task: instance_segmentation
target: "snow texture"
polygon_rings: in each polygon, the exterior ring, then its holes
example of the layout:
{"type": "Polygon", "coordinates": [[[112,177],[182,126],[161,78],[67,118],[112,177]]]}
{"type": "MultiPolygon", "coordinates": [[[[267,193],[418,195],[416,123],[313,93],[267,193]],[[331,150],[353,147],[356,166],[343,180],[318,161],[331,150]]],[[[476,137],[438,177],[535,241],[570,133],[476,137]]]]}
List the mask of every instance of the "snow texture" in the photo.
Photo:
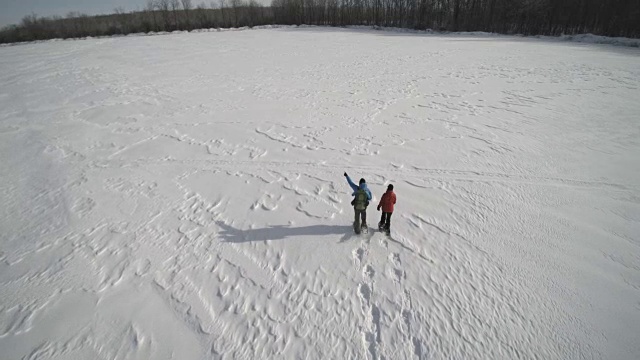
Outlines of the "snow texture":
{"type": "MultiPolygon", "coordinates": [[[[254,31],[184,33],[43,43],[0,48],[0,198],[0,358],[5,359],[519,359],[640,358],[640,304],[640,60],[638,49],[515,37],[439,36],[355,29],[283,28],[254,31]],[[350,189],[341,173],[366,178],[376,203],[390,182],[398,197],[390,238],[372,229],[367,235],[353,236],[350,189]]],[[[375,226],[381,214],[369,206],[369,224],[375,226]]]]}

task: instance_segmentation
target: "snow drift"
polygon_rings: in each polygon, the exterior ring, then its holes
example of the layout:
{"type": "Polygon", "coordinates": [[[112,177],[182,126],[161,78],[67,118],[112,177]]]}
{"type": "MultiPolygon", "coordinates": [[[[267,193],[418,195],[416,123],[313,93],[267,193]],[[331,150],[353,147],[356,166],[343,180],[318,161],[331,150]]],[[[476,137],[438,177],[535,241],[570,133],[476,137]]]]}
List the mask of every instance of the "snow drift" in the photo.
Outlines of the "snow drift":
{"type": "MultiPolygon", "coordinates": [[[[0,197],[0,352],[2,359],[188,359],[323,358],[393,359],[638,358],[640,325],[640,243],[640,140],[640,70],[637,52],[583,44],[512,37],[450,36],[410,36],[400,33],[313,28],[193,33],[35,44],[0,48],[0,197]],[[375,205],[389,183],[394,184],[398,200],[392,219],[392,237],[372,231],[366,236],[352,235],[349,188],[341,173],[367,179],[375,205]]],[[[374,226],[380,214],[369,206],[369,223],[374,226]]]]}

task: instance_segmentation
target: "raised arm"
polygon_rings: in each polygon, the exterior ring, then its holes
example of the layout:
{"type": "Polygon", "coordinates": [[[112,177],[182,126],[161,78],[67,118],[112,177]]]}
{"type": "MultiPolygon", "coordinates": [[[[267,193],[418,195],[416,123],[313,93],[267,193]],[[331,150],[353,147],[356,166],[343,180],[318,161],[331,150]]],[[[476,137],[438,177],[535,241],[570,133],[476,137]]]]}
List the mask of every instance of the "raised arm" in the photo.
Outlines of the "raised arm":
{"type": "Polygon", "coordinates": [[[354,192],[358,190],[358,186],[354,183],[353,182],[349,176],[348,176],[346,172],[345,171],[344,175],[346,178],[348,182],[348,183],[354,192]]]}

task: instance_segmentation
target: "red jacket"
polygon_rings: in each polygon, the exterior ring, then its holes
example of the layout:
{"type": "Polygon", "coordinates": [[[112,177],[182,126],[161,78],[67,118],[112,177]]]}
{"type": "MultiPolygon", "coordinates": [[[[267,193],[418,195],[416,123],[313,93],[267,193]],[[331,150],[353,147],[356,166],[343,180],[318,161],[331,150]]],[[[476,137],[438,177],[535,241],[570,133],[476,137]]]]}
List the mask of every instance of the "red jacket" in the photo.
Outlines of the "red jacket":
{"type": "Polygon", "coordinates": [[[387,191],[382,197],[378,205],[378,208],[382,207],[382,211],[385,212],[392,213],[394,210],[394,205],[396,202],[396,196],[394,192],[392,191],[387,191]]]}

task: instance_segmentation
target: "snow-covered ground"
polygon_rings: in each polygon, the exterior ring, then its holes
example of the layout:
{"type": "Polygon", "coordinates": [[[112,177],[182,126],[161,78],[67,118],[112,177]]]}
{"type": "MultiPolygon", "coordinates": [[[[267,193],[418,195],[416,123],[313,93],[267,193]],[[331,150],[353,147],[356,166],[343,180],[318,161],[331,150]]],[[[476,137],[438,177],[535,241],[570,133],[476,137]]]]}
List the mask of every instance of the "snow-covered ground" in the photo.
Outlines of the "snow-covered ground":
{"type": "Polygon", "coordinates": [[[373,31],[312,28],[180,34],[35,44],[0,48],[0,359],[516,359],[637,359],[640,355],[640,49],[511,37],[423,35],[373,31]],[[392,220],[392,239],[373,230],[367,235],[353,236],[350,190],[342,174],[345,170],[355,179],[365,177],[376,198],[368,210],[370,226],[378,222],[377,202],[389,183],[395,184],[398,201],[392,220]]]}

